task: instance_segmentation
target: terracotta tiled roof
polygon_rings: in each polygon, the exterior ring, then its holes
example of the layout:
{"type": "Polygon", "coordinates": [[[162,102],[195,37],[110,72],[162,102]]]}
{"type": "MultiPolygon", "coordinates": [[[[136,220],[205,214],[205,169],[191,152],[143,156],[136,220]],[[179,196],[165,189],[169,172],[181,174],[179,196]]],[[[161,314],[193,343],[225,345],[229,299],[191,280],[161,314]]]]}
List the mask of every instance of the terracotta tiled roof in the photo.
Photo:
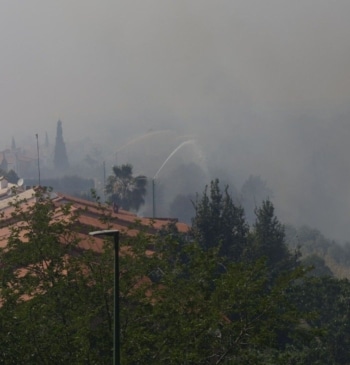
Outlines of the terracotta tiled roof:
{"type": "Polygon", "coordinates": [[[102,215],[103,211],[110,216],[111,229],[117,229],[124,230],[137,222],[144,227],[153,227],[154,231],[157,231],[171,222],[175,222],[177,227],[180,232],[186,233],[189,227],[184,223],[180,223],[175,219],[165,219],[163,218],[159,219],[155,218],[139,217],[136,214],[120,209],[118,213],[114,213],[110,206],[88,201],[64,194],[58,193],[58,197],[52,201],[56,205],[67,204],[71,204],[74,209],[78,209],[81,216],[80,219],[87,224],[90,222],[92,226],[101,229],[106,229],[107,225],[101,223],[99,219],[102,215]]]}
{"type": "MultiPolygon", "coordinates": [[[[93,237],[88,234],[93,230],[116,229],[125,234],[133,236],[139,232],[137,228],[131,228],[136,221],[145,228],[152,234],[174,220],[161,219],[141,218],[127,211],[121,210],[115,214],[110,207],[101,205],[85,200],[62,194],[56,194],[51,196],[54,209],[54,220],[69,219],[60,208],[65,204],[71,204],[71,214],[78,213],[78,237],[79,241],[78,248],[82,250],[87,249],[91,249],[97,253],[102,252],[104,242],[102,237],[93,237]],[[109,223],[104,223],[101,219],[103,212],[109,215],[109,223]]],[[[20,225],[22,222],[14,220],[11,214],[15,210],[11,205],[7,204],[2,206],[3,217],[0,221],[0,247],[5,248],[11,231],[10,227],[14,225],[20,225]]],[[[29,200],[23,204],[23,210],[34,204],[36,200],[35,193],[35,188],[30,191],[25,191],[22,196],[29,200]]],[[[131,247],[127,246],[121,246],[119,253],[121,255],[133,254],[131,247]]],[[[135,286],[135,289],[141,285],[150,283],[149,277],[142,277],[135,286]]],[[[185,224],[175,222],[180,232],[187,232],[189,227],[185,224]]],[[[23,275],[27,272],[28,268],[23,267],[18,269],[23,275]]],[[[30,300],[33,296],[26,295],[21,297],[22,300],[30,300]]],[[[147,297],[151,296],[151,291],[148,289],[144,292],[147,297]]],[[[155,251],[147,250],[145,255],[152,255],[155,251]]],[[[25,233],[21,231],[21,239],[25,241],[25,233]]]]}
{"type": "MultiPolygon", "coordinates": [[[[120,209],[118,213],[114,213],[111,207],[64,194],[57,193],[53,195],[52,202],[55,209],[54,219],[69,219],[62,213],[61,206],[67,204],[71,204],[71,213],[79,213],[77,222],[80,241],[79,247],[83,249],[92,249],[98,252],[102,251],[103,243],[103,238],[89,236],[89,232],[96,230],[115,229],[129,236],[134,236],[138,234],[141,227],[151,234],[155,233],[162,228],[171,222],[174,222],[180,232],[186,233],[189,228],[186,224],[180,223],[173,219],[157,219],[140,217],[127,211],[120,209]],[[101,219],[103,215],[108,216],[108,224],[101,219]]],[[[2,201],[1,209],[4,215],[0,222],[0,247],[5,247],[10,232],[9,225],[18,223],[13,221],[12,215],[14,208],[2,201]]],[[[35,190],[31,189],[21,194],[28,200],[23,209],[27,206],[31,205],[35,203],[35,190]]]]}

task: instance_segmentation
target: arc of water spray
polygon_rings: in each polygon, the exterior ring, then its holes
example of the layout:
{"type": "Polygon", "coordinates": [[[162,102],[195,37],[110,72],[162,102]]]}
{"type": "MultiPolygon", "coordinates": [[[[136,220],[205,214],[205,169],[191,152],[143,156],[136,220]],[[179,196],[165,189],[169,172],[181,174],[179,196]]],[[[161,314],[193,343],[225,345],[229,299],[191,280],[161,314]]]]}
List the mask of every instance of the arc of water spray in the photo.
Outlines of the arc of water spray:
{"type": "Polygon", "coordinates": [[[117,161],[117,159],[118,153],[122,151],[126,148],[141,141],[156,135],[161,134],[170,133],[174,133],[173,131],[169,129],[166,129],[164,130],[150,131],[145,134],[136,137],[126,143],[116,150],[114,154],[115,156],[115,161],[117,161]]]}
{"type": "Polygon", "coordinates": [[[127,147],[131,145],[141,141],[150,137],[158,134],[162,134],[172,132],[172,131],[168,129],[166,130],[151,131],[145,134],[132,139],[132,140],[129,141],[116,150],[116,154],[117,153],[121,151],[127,147]]]}
{"type": "Polygon", "coordinates": [[[188,144],[193,143],[196,141],[194,140],[188,140],[183,142],[176,148],[175,148],[163,163],[154,176],[153,179],[157,178],[157,177],[160,172],[170,159],[174,156],[177,151],[181,149],[184,145],[188,144]]]}
{"type": "Polygon", "coordinates": [[[160,172],[167,163],[176,153],[179,150],[185,145],[196,142],[194,141],[196,140],[189,140],[182,142],[179,146],[174,149],[166,159],[160,167],[154,176],[152,180],[152,191],[153,211],[153,218],[155,218],[155,211],[156,213],[155,204],[155,180],[160,172]]]}

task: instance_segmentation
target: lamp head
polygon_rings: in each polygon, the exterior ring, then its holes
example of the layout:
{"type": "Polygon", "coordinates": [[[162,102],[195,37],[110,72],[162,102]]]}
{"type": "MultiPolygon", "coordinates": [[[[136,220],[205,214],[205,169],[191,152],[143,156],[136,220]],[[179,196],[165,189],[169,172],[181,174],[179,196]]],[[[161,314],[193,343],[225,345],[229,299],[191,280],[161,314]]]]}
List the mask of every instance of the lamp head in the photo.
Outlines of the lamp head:
{"type": "Polygon", "coordinates": [[[111,229],[112,230],[105,230],[95,231],[89,232],[89,235],[94,236],[115,236],[119,234],[119,230],[115,230],[111,229]]]}

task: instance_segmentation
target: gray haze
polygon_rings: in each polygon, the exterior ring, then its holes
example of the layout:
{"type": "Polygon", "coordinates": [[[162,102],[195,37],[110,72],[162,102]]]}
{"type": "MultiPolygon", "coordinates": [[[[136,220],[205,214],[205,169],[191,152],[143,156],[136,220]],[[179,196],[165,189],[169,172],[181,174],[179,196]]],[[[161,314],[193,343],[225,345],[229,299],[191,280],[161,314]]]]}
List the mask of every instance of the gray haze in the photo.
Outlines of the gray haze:
{"type": "Polygon", "coordinates": [[[348,159],[350,130],[350,76],[350,23],[348,19],[350,4],[349,0],[306,0],[302,1],[266,0],[191,0],[135,0],[131,1],[101,0],[48,1],[44,0],[13,0],[0,2],[1,89],[0,112],[2,131],[0,140],[4,148],[10,145],[13,135],[18,145],[23,141],[35,143],[34,134],[38,132],[43,140],[46,130],[53,142],[57,120],[62,119],[66,144],[88,137],[95,144],[109,148],[108,155],[113,154],[130,141],[153,131],[170,129],[183,139],[174,139],[168,151],[160,156],[157,149],[165,140],[152,138],[152,145],[144,154],[154,163],[150,175],[155,174],[168,155],[184,140],[196,140],[197,153],[191,152],[191,159],[199,159],[201,164],[228,172],[238,186],[251,174],[262,176],[274,192],[274,202],[283,221],[298,224],[306,223],[319,228],[331,237],[350,239],[349,211],[350,207],[350,172],[348,159]]]}

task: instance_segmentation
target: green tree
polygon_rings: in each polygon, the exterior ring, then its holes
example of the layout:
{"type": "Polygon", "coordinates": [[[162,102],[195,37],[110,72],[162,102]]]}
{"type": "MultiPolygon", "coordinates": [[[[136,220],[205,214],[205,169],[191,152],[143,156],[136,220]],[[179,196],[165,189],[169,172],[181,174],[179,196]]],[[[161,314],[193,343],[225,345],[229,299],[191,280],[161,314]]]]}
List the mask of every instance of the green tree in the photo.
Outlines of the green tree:
{"type": "Polygon", "coordinates": [[[307,267],[311,267],[311,269],[308,275],[320,277],[327,276],[328,276],[332,277],[333,275],[332,271],[330,269],[326,264],[324,259],[319,256],[315,254],[312,254],[301,260],[302,264],[307,267]]]}
{"type": "MultiPolygon", "coordinates": [[[[284,244],[283,227],[275,217],[272,204],[266,201],[257,213],[257,222],[251,233],[256,256],[247,261],[225,259],[221,244],[205,246],[178,232],[174,223],[155,234],[149,234],[151,227],[142,227],[138,221],[131,228],[136,235],[121,234],[119,261],[121,346],[122,364],[184,364],[322,364],[347,364],[349,359],[350,317],[350,285],[348,280],[339,280],[329,277],[308,277],[302,264],[293,269],[288,266],[274,272],[274,280],[271,280],[271,269],[290,256],[281,249],[279,256],[267,256],[271,248],[268,243],[275,242],[274,248],[284,244]]],[[[110,364],[112,357],[113,301],[113,243],[106,238],[103,252],[98,253],[80,248],[78,216],[69,204],[54,208],[48,191],[37,191],[36,203],[16,201],[13,205],[13,213],[10,219],[1,221],[10,231],[8,245],[0,250],[0,344],[0,364],[110,364]]],[[[214,181],[213,188],[213,201],[208,197],[208,205],[221,202],[219,211],[223,215],[225,203],[229,209],[232,201],[226,193],[221,194],[214,181]]]]}
{"type": "Polygon", "coordinates": [[[250,242],[248,254],[247,256],[254,261],[265,256],[267,264],[274,272],[284,268],[289,268],[294,266],[298,257],[298,252],[295,256],[291,254],[285,241],[285,232],[284,227],[277,218],[274,213],[274,207],[271,201],[267,200],[262,202],[262,205],[256,211],[256,221],[250,234],[250,242]]]}
{"type": "Polygon", "coordinates": [[[346,279],[341,280],[328,276],[317,277],[311,276],[302,279],[297,285],[290,288],[289,296],[289,300],[295,303],[296,307],[299,312],[306,311],[313,314],[307,320],[305,325],[316,330],[313,340],[308,343],[308,347],[304,352],[308,358],[308,363],[327,365],[328,364],[345,365],[349,363],[350,353],[350,281],[346,279]]]}
{"type": "Polygon", "coordinates": [[[0,293],[1,306],[0,311],[0,339],[2,346],[0,353],[0,363],[9,364],[110,364],[112,356],[112,341],[111,320],[113,274],[112,256],[107,244],[105,253],[98,255],[88,250],[81,251],[79,247],[79,237],[76,228],[77,217],[68,204],[54,210],[49,192],[38,191],[36,195],[36,204],[18,201],[13,205],[14,212],[11,217],[10,234],[6,248],[1,250],[0,293]]]}
{"type": "Polygon", "coordinates": [[[140,234],[137,239],[133,238],[127,245],[133,247],[133,254],[121,256],[121,263],[127,270],[122,271],[121,284],[122,311],[121,316],[122,340],[122,358],[125,364],[237,364],[256,364],[258,359],[267,358],[272,351],[280,352],[284,351],[286,344],[301,336],[308,336],[309,332],[299,325],[304,313],[295,311],[295,307],[286,296],[288,290],[303,274],[301,268],[279,277],[271,287],[269,283],[269,271],[263,260],[251,264],[232,262],[226,265],[216,248],[204,249],[195,242],[179,244],[177,235],[161,235],[155,238],[145,234],[140,234]],[[154,246],[154,253],[150,255],[148,249],[154,246]]]}
{"type": "Polygon", "coordinates": [[[144,175],[133,176],[133,168],[131,164],[124,164],[120,166],[114,166],[113,169],[114,175],[109,176],[107,180],[106,191],[110,201],[116,203],[125,210],[133,210],[137,211],[145,202],[144,198],[146,193],[147,179],[144,175]]]}
{"type": "Polygon", "coordinates": [[[213,247],[221,246],[220,253],[225,256],[238,261],[246,247],[249,228],[245,220],[243,208],[235,205],[232,198],[229,193],[228,187],[222,192],[219,185],[219,179],[211,181],[209,194],[208,191],[208,185],[201,196],[197,195],[197,199],[194,203],[195,212],[195,216],[192,221],[191,233],[203,248],[207,249],[213,247]]]}

